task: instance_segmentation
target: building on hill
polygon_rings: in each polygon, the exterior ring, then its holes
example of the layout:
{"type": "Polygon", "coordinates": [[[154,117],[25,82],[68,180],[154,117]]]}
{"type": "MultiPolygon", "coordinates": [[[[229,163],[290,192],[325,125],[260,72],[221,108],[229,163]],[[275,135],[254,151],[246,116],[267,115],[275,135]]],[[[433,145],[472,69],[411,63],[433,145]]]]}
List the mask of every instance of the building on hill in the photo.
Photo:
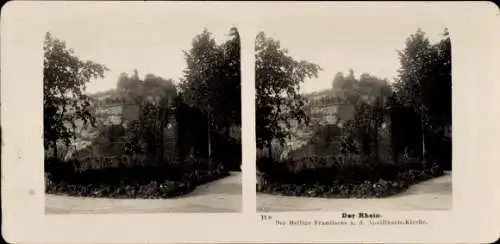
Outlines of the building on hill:
{"type": "MultiPolygon", "coordinates": [[[[163,161],[172,162],[180,161],[190,156],[201,157],[207,157],[207,149],[211,147],[212,153],[212,158],[223,161],[224,167],[232,169],[240,168],[241,160],[241,126],[232,126],[228,133],[231,138],[225,138],[224,134],[216,135],[215,133],[211,135],[212,141],[208,139],[207,124],[206,119],[200,111],[192,107],[176,104],[168,108],[166,119],[161,122],[163,135],[153,139],[160,145],[153,145],[155,152],[136,156],[148,158],[141,161],[153,165],[163,161]]],[[[67,158],[74,156],[89,162],[98,161],[106,158],[114,162],[120,162],[127,157],[124,145],[133,138],[132,131],[127,129],[131,123],[140,119],[141,115],[141,107],[133,104],[127,104],[118,99],[112,91],[91,95],[93,110],[97,124],[96,128],[88,127],[84,128],[83,124],[79,124],[80,130],[68,151],[67,158]]],[[[150,102],[158,102],[154,96],[149,96],[150,102]]]]}
{"type": "Polygon", "coordinates": [[[90,95],[93,101],[94,111],[96,118],[104,125],[120,124],[126,127],[128,126],[129,122],[139,119],[140,109],[138,105],[125,103],[116,90],[111,90],[103,92],[90,95]]]}
{"type": "Polygon", "coordinates": [[[306,95],[308,102],[306,105],[306,111],[307,115],[312,119],[310,120],[316,121],[321,124],[337,124],[340,126],[347,121],[351,119],[354,114],[354,106],[350,104],[340,102],[340,100],[336,97],[335,92],[333,89],[326,90],[306,95]]]}
{"type": "MultiPolygon", "coordinates": [[[[291,125],[291,138],[287,139],[283,146],[277,140],[273,140],[272,145],[272,156],[280,158],[286,157],[292,153],[298,155],[306,155],[307,153],[320,154],[329,151],[334,152],[337,147],[334,143],[330,143],[330,139],[335,140],[333,135],[341,134],[341,129],[345,126],[347,122],[354,118],[356,111],[355,106],[348,100],[343,97],[340,90],[329,89],[303,95],[307,101],[304,107],[305,113],[310,119],[310,124],[307,126],[301,125],[295,120],[288,121],[291,125]],[[313,137],[317,137],[321,135],[326,135],[325,131],[329,131],[333,134],[325,137],[317,143],[313,137]]],[[[374,104],[377,100],[377,96],[371,96],[366,94],[362,94],[358,98],[359,100],[369,104],[374,104]]],[[[390,128],[390,117],[386,115],[378,133],[389,133],[387,128],[390,128]]],[[[258,156],[270,156],[266,150],[258,151],[258,156]]],[[[379,150],[385,150],[389,146],[380,146],[379,150]]],[[[381,144],[390,144],[385,141],[381,144]]]]}
{"type": "MultiPolygon", "coordinates": [[[[298,121],[293,119],[288,121],[291,126],[291,138],[285,140],[285,144],[281,145],[276,139],[272,141],[272,154],[271,156],[267,150],[258,150],[258,156],[270,156],[277,158],[286,157],[291,152],[300,148],[307,146],[314,133],[315,128],[326,126],[326,127],[334,125],[341,127],[354,116],[354,106],[346,103],[340,103],[335,94],[335,91],[331,89],[321,91],[307,94],[304,95],[307,101],[304,107],[305,113],[310,119],[310,125],[306,126],[299,124],[298,121]]],[[[287,107],[282,107],[281,111],[286,112],[287,107]]],[[[284,122],[280,126],[286,126],[284,122]]]]}

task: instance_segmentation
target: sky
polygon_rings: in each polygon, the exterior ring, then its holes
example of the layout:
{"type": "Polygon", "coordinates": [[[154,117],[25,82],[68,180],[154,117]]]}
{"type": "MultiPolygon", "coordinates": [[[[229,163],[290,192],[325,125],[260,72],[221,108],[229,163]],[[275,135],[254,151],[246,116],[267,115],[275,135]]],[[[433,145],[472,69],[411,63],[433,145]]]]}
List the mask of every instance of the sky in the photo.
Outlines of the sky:
{"type": "Polygon", "coordinates": [[[297,59],[303,59],[320,65],[323,70],[319,73],[319,77],[305,81],[302,87],[303,92],[312,92],[330,88],[333,78],[338,71],[347,74],[351,67],[357,76],[364,72],[392,81],[397,74],[399,63],[397,51],[403,49],[406,38],[420,27],[434,41],[438,40],[446,25],[443,21],[446,16],[432,8],[397,7],[356,7],[321,6],[311,4],[288,2],[286,6],[281,3],[250,5],[235,11],[207,5],[197,8],[187,5],[176,12],[173,8],[152,8],[146,4],[131,8],[86,8],[73,8],[69,11],[59,11],[48,20],[48,29],[54,36],[66,41],[67,46],[74,49],[76,55],[85,60],[89,59],[106,65],[110,70],[104,79],[91,82],[87,89],[88,93],[114,89],[120,73],[125,72],[132,74],[134,69],[138,69],[140,78],[149,73],[166,78],[178,79],[186,65],[182,51],[190,49],[192,39],[205,28],[212,32],[219,43],[227,38],[227,34],[232,26],[238,27],[242,38],[255,38],[258,31],[263,31],[270,37],[280,40],[282,47],[289,49],[291,55],[297,59]],[[242,26],[255,25],[252,33],[239,29],[242,26]],[[140,10],[141,6],[148,9],[140,10]]]}
{"type": "Polygon", "coordinates": [[[94,8],[87,11],[75,9],[69,14],[59,14],[52,18],[47,30],[54,36],[66,42],[67,47],[74,49],[75,55],[84,60],[91,60],[105,65],[110,69],[105,75],[104,79],[94,80],[87,85],[87,92],[92,93],[103,91],[115,88],[120,73],[125,72],[131,75],[134,69],[138,70],[139,75],[142,79],[148,73],[165,78],[171,78],[177,81],[183,74],[183,70],[186,65],[182,50],[190,50],[192,39],[206,28],[212,33],[218,43],[228,38],[227,34],[234,23],[218,18],[216,14],[205,13],[200,11],[182,12],[169,11],[155,12],[150,9],[143,14],[138,10],[134,13],[123,11],[115,11],[111,14],[104,10],[100,13],[94,8]],[[197,17],[194,21],[193,15],[197,17]]]}
{"type": "Polygon", "coordinates": [[[304,7],[281,13],[277,10],[261,14],[259,30],[265,32],[267,36],[279,40],[282,46],[289,49],[290,55],[297,59],[303,59],[320,65],[323,69],[319,74],[318,78],[307,80],[302,86],[303,92],[311,92],[331,88],[331,84],[336,73],[341,72],[347,75],[351,67],[354,71],[356,77],[365,72],[392,81],[397,74],[399,63],[397,51],[404,48],[406,38],[421,28],[428,36],[432,42],[439,40],[446,26],[441,20],[442,16],[430,9],[424,10],[413,8],[358,8],[354,10],[347,8],[338,8],[333,11],[325,7],[321,10],[304,7]]]}

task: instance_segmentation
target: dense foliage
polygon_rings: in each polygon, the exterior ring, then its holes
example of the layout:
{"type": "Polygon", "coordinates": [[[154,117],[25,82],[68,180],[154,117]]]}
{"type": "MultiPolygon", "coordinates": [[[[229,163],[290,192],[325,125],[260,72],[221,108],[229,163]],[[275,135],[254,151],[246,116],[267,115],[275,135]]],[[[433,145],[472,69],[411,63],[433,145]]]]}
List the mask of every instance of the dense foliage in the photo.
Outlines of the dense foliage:
{"type": "Polygon", "coordinates": [[[452,109],[451,56],[451,42],[446,29],[443,35],[444,39],[435,44],[431,44],[423,31],[419,30],[407,39],[405,48],[400,53],[401,68],[399,72],[399,77],[395,86],[392,109],[393,125],[393,143],[396,156],[406,148],[413,155],[417,155],[424,161],[438,162],[444,168],[451,169],[451,143],[452,109]]]}
{"type": "MultiPolygon", "coordinates": [[[[298,128],[304,134],[311,134],[306,144],[287,154],[285,158],[260,158],[257,163],[260,179],[257,187],[259,191],[289,195],[335,197],[378,197],[394,194],[417,182],[441,175],[443,171],[451,168],[451,44],[446,30],[441,41],[432,45],[421,29],[407,39],[405,48],[399,52],[401,66],[398,77],[392,85],[386,80],[364,73],[357,80],[352,69],[346,77],[340,72],[336,74],[332,83],[332,89],[307,96],[313,100],[306,106],[298,109],[311,115],[314,123],[306,129],[298,128]],[[319,120],[327,114],[331,106],[336,106],[337,122],[329,125],[321,124],[319,120]]],[[[273,70],[258,70],[263,80],[272,78],[273,70]]],[[[274,81],[269,84],[262,82],[264,89],[273,89],[274,81]]],[[[274,60],[263,60],[270,66],[281,63],[274,60]]],[[[290,90],[295,90],[294,82],[287,85],[290,90]]],[[[270,110],[263,115],[272,116],[270,110]]],[[[285,135],[277,133],[279,139],[285,135]]]]}
{"type": "Polygon", "coordinates": [[[266,36],[262,31],[257,35],[255,47],[256,55],[255,73],[256,77],[255,83],[256,93],[256,140],[258,149],[268,149],[271,156],[271,144],[274,138],[281,144],[285,144],[285,139],[290,136],[291,121],[295,119],[299,123],[308,123],[308,116],[304,113],[305,99],[300,93],[300,85],[308,78],[316,77],[321,68],[316,64],[302,60],[298,61],[289,55],[287,49],[281,47],[280,42],[266,36]]]}
{"type": "Polygon", "coordinates": [[[162,198],[173,197],[188,193],[193,190],[196,186],[228,175],[227,171],[223,170],[220,165],[208,168],[209,163],[205,160],[195,159],[191,159],[179,164],[171,164],[158,167],[144,166],[138,166],[126,167],[123,165],[93,169],[79,170],[73,166],[80,164],[75,162],[53,162],[48,164],[50,168],[46,170],[46,189],[47,193],[62,194],[73,196],[100,197],[119,198],[162,198]]]}
{"type": "MultiPolygon", "coordinates": [[[[94,78],[102,78],[105,67],[92,62],[81,62],[70,50],[66,50],[63,42],[47,34],[45,49],[44,84],[48,92],[44,93],[46,108],[46,123],[61,119],[74,127],[75,118],[94,125],[98,116],[93,113],[97,107],[108,112],[117,106],[121,107],[120,123],[100,121],[93,131],[97,131],[83,149],[71,149],[75,152],[63,156],[45,154],[46,191],[50,193],[62,193],[76,196],[153,198],[175,196],[189,192],[197,185],[228,175],[228,170],[239,169],[241,161],[241,138],[230,134],[241,125],[240,72],[240,40],[236,28],[232,28],[229,34],[231,38],[218,46],[206,29],[194,38],[191,49],[185,52],[187,66],[184,77],[177,85],[173,80],[147,74],[141,79],[137,70],[130,76],[125,73],[120,74],[116,89],[91,96],[85,95],[85,83],[94,78]],[[49,108],[59,108],[68,104],[74,107],[70,114],[66,109],[54,115],[49,108]],[[73,96],[63,101],[64,95],[73,96]]],[[[67,124],[61,124],[67,133],[56,127],[46,129],[45,142],[54,143],[59,140],[64,140],[66,153],[83,139],[71,131],[67,124]],[[81,140],[76,142],[66,138],[81,140]]]]}
{"type": "Polygon", "coordinates": [[[353,198],[384,197],[399,193],[411,185],[443,174],[443,170],[435,165],[424,165],[418,159],[398,164],[375,164],[370,162],[368,158],[352,156],[332,156],[328,157],[310,157],[290,160],[276,161],[270,158],[260,158],[257,162],[257,169],[262,173],[258,179],[257,190],[261,192],[294,196],[325,197],[332,198],[355,197],[353,198]]]}
{"type": "Polygon", "coordinates": [[[43,47],[44,53],[43,69],[44,119],[44,147],[46,151],[52,150],[52,155],[58,156],[57,150],[59,141],[68,146],[74,138],[75,139],[76,122],[82,121],[85,126],[95,126],[95,118],[92,113],[90,99],[85,93],[86,86],[92,79],[101,78],[108,69],[105,66],[92,61],[85,61],[78,58],[72,49],[68,49],[65,42],[52,37],[50,33],[46,33],[43,47]]]}
{"type": "Polygon", "coordinates": [[[174,101],[177,96],[177,89],[174,83],[171,79],[164,79],[148,73],[143,81],[139,79],[137,70],[135,70],[133,76],[129,78],[125,73],[121,75],[117,85],[117,89],[123,102],[123,106],[136,106],[139,112],[137,118],[131,119],[127,126],[126,142],[124,145],[126,154],[133,157],[141,156],[152,165],[162,164],[167,159],[174,157],[174,155],[165,155],[165,134],[168,126],[172,119],[169,115],[173,113],[171,108],[175,106],[174,101]]]}
{"type": "MultiPolygon", "coordinates": [[[[342,151],[345,153],[358,153],[368,156],[375,163],[379,161],[379,155],[380,151],[379,144],[379,131],[384,123],[388,123],[388,111],[387,102],[392,93],[392,91],[388,81],[370,75],[365,73],[361,75],[358,81],[354,76],[354,71],[350,69],[350,74],[345,79],[341,73],[337,74],[333,82],[333,86],[338,95],[336,96],[341,103],[350,105],[354,108],[349,120],[345,121],[343,132],[344,136],[340,139],[343,146],[342,151]]],[[[389,148],[384,149],[389,151],[389,148]]]]}
{"type": "MultiPolygon", "coordinates": [[[[240,136],[234,137],[230,136],[232,128],[241,126],[241,105],[240,37],[236,28],[230,28],[229,39],[221,44],[217,44],[211,33],[206,29],[192,40],[192,49],[184,52],[187,66],[184,71],[185,75],[180,84],[182,102],[192,109],[186,109],[186,113],[199,114],[200,119],[196,123],[204,123],[207,129],[195,134],[199,138],[208,138],[206,148],[205,153],[211,159],[223,162],[226,167],[232,170],[239,170],[241,161],[241,145],[240,136]]],[[[187,131],[188,134],[193,134],[187,131]]]]}

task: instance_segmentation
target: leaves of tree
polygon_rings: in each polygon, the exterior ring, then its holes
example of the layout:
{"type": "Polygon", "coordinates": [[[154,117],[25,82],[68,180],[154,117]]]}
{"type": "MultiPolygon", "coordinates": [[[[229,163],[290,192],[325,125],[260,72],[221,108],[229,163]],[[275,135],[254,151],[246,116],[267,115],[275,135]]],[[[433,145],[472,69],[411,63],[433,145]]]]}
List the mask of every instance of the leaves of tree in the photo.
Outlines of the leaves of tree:
{"type": "Polygon", "coordinates": [[[80,59],[75,55],[73,50],[66,47],[66,43],[58,38],[54,38],[50,33],[46,33],[43,48],[44,52],[43,79],[44,105],[44,143],[46,150],[51,146],[56,149],[56,142],[62,140],[67,146],[75,136],[76,125],[75,121],[79,120],[83,121],[84,126],[90,125],[95,126],[95,119],[92,114],[90,98],[85,94],[86,84],[94,79],[103,78],[105,73],[108,69],[106,66],[89,60],[85,61],[80,59]]]}
{"type": "Polygon", "coordinates": [[[316,77],[321,68],[319,65],[303,60],[296,60],[288,54],[288,50],[281,47],[280,42],[266,36],[262,31],[257,35],[255,48],[256,52],[255,74],[256,76],[256,134],[257,146],[260,148],[270,147],[271,140],[276,139],[282,144],[285,144],[285,139],[290,136],[291,120],[295,120],[301,123],[308,123],[308,117],[304,111],[305,99],[300,93],[300,85],[308,78],[316,77]]]}

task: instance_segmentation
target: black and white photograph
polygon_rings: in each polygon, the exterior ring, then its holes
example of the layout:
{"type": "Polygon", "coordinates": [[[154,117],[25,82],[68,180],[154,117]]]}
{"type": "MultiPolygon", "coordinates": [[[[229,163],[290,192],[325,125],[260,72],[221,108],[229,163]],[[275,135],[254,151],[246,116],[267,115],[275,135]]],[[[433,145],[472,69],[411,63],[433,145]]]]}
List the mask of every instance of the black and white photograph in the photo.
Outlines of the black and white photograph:
{"type": "Polygon", "coordinates": [[[125,21],[118,15],[100,22],[81,12],[53,22],[45,34],[43,46],[43,133],[45,156],[46,214],[67,213],[236,212],[241,211],[241,159],[240,36],[237,28],[229,23],[222,23],[214,16],[204,13],[203,20],[178,22],[182,15],[169,14],[163,17],[135,22],[125,21]]]}
{"type": "Polygon", "coordinates": [[[300,18],[292,14],[284,15],[280,21],[263,25],[255,43],[256,59],[256,105],[257,181],[257,209],[264,212],[281,211],[341,211],[349,209],[412,210],[446,210],[452,207],[451,171],[452,167],[452,113],[451,41],[447,25],[427,19],[395,14],[386,16],[398,20],[390,25],[387,18],[376,19],[373,12],[366,11],[366,18],[346,25],[342,14],[332,15],[323,11],[311,18],[300,18]]]}
{"type": "Polygon", "coordinates": [[[9,243],[492,243],[498,238],[500,195],[497,177],[500,158],[497,147],[500,96],[497,69],[500,64],[500,27],[498,7],[490,3],[357,1],[353,2],[283,1],[249,2],[227,1],[8,1],[2,8],[0,26],[0,104],[2,237],[9,243]]]}

